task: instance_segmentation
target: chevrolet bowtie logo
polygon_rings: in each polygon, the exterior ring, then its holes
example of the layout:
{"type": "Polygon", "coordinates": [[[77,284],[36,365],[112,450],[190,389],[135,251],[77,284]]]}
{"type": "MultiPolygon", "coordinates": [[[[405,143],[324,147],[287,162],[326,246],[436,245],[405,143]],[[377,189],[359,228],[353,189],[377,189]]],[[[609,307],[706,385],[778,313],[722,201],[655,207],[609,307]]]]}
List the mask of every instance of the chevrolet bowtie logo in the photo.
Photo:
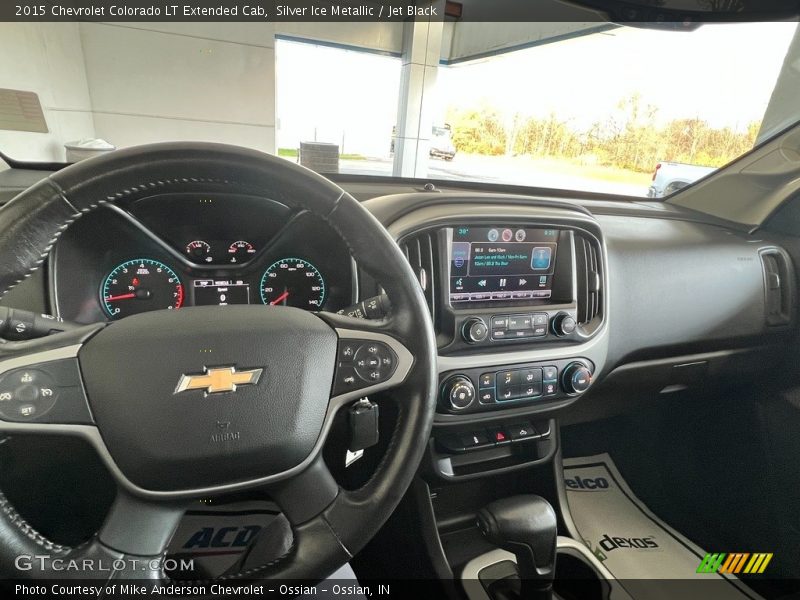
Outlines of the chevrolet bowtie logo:
{"type": "Polygon", "coordinates": [[[241,371],[237,371],[235,367],[220,367],[218,368],[206,368],[204,374],[190,375],[182,375],[175,390],[174,394],[192,390],[205,390],[206,395],[210,394],[236,391],[238,386],[257,384],[263,371],[261,368],[241,371]]]}

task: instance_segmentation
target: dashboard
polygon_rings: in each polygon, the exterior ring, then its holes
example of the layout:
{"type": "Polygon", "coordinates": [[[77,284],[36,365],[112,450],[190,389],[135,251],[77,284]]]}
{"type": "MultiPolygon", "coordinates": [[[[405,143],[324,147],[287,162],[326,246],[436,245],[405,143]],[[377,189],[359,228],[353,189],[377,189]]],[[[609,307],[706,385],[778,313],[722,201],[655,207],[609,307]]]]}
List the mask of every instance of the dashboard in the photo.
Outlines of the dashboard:
{"type": "MultiPolygon", "coordinates": [[[[709,394],[736,397],[736,386],[772,379],[797,333],[795,267],[800,251],[796,237],[774,230],[754,232],[670,204],[476,191],[460,189],[425,192],[412,185],[370,181],[340,183],[386,227],[407,257],[425,295],[437,335],[439,391],[426,471],[438,479],[461,481],[544,463],[558,450],[558,425],[595,420],[677,397],[703,401],[709,394]]],[[[381,294],[379,283],[360,271],[337,234],[318,218],[263,198],[214,194],[167,194],[125,201],[90,212],[66,229],[47,259],[47,271],[38,271],[3,299],[3,304],[48,312],[82,323],[119,319],[136,312],[210,304],[284,305],[370,316],[368,302],[381,294]]]]}
{"type": "Polygon", "coordinates": [[[81,218],[65,232],[51,256],[51,300],[60,317],[84,323],[118,319],[137,313],[161,309],[178,310],[186,306],[252,304],[291,306],[316,311],[335,311],[352,304],[357,280],[353,261],[338,236],[319,219],[306,212],[293,211],[281,203],[247,196],[215,194],[168,194],[144,198],[125,204],[104,207],[81,218]]]}

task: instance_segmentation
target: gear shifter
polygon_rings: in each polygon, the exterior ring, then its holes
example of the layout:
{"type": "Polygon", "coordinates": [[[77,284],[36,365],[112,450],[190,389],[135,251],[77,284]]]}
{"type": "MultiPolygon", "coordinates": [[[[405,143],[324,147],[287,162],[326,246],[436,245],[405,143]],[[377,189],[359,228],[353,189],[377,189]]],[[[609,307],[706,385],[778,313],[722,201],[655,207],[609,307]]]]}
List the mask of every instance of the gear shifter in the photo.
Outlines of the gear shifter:
{"type": "Polygon", "coordinates": [[[535,495],[520,495],[494,501],[478,512],[478,525],[487,540],[503,549],[511,552],[515,555],[521,583],[520,597],[524,600],[550,600],[553,596],[552,588],[555,570],[557,526],[556,514],[551,505],[544,499],[535,495]]]}

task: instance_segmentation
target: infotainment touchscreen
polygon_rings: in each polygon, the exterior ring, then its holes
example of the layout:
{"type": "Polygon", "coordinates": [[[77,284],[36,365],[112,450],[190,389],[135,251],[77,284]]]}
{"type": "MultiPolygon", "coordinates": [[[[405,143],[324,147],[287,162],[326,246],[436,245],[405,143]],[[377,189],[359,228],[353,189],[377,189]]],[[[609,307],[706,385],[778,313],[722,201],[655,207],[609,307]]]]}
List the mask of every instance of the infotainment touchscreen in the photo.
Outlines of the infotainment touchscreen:
{"type": "Polygon", "coordinates": [[[453,227],[450,251],[450,303],[549,299],[552,293],[559,233],[556,229],[541,229],[510,227],[464,227],[453,227]]]}

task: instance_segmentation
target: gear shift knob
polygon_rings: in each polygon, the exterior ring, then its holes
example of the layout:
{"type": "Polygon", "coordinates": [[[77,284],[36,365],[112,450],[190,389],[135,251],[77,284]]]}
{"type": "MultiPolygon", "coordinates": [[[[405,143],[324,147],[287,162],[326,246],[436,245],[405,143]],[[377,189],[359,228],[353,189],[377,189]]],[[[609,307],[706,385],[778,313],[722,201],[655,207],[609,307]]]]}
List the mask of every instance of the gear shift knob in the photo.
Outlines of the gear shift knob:
{"type": "Polygon", "coordinates": [[[515,554],[523,591],[522,597],[548,598],[552,592],[552,586],[555,570],[557,526],[556,514],[551,505],[544,499],[535,495],[520,495],[494,501],[478,512],[478,524],[484,536],[492,543],[515,554]]]}

